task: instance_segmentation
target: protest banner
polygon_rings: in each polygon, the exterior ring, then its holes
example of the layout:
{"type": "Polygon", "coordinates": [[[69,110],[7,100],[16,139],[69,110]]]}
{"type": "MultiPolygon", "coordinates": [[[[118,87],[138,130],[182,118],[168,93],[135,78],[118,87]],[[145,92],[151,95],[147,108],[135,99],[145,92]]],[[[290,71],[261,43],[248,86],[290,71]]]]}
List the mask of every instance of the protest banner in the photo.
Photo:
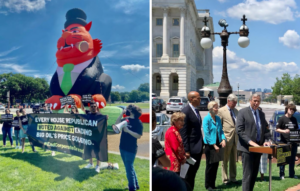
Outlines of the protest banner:
{"type": "Polygon", "coordinates": [[[289,142],[294,142],[299,143],[300,141],[300,130],[299,129],[295,130],[294,129],[290,129],[289,138],[286,140],[289,142]]]}
{"type": "Polygon", "coordinates": [[[82,157],[84,160],[92,157],[95,158],[97,154],[100,161],[108,161],[107,129],[107,119],[105,115],[99,115],[61,114],[30,114],[28,116],[29,120],[27,133],[30,142],[35,146],[41,147],[45,149],[62,152],[82,157]]]}
{"type": "Polygon", "coordinates": [[[3,122],[7,121],[8,122],[14,121],[13,120],[13,114],[2,114],[0,117],[0,121],[3,122]]]}
{"type": "Polygon", "coordinates": [[[82,95],[82,102],[85,103],[90,103],[93,99],[92,100],[92,95],[90,94],[86,94],[88,95],[82,95]]]}
{"type": "Polygon", "coordinates": [[[75,103],[74,99],[70,96],[67,96],[60,98],[61,105],[63,106],[67,104],[70,105],[75,105],[75,103]]]}

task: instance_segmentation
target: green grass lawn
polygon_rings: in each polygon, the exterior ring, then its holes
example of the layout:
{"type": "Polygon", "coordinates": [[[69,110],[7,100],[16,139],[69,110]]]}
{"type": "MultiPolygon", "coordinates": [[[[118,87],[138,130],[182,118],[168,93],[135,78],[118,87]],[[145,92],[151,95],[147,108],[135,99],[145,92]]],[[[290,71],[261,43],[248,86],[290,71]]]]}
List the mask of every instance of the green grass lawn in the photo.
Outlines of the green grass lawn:
{"type": "MultiPolygon", "coordinates": [[[[294,179],[290,178],[289,179],[287,175],[284,180],[280,180],[279,175],[279,167],[277,167],[277,164],[272,164],[272,191],[283,191],[300,183],[300,179],[294,179]]],[[[239,190],[237,191],[242,191],[242,174],[243,172],[242,167],[242,163],[240,162],[237,163],[237,176],[238,184],[232,184],[225,186],[222,183],[222,164],[220,161],[217,174],[216,185],[216,186],[219,190],[234,191],[239,190]]],[[[195,191],[205,190],[205,174],[206,162],[205,160],[201,160],[200,168],[199,169],[196,178],[195,187],[195,191]]],[[[265,179],[268,181],[264,182],[261,182],[260,179],[260,174],[259,174],[256,180],[254,191],[265,191],[269,190],[269,174],[265,174],[265,179]]],[[[300,176],[300,167],[298,166],[299,167],[295,167],[295,173],[299,178],[300,176]]],[[[288,166],[286,166],[285,169],[285,174],[288,175],[288,166]]],[[[268,166],[268,170],[269,172],[269,168],[268,166]]]]}
{"type": "Polygon", "coordinates": [[[149,123],[143,123],[143,132],[149,132],[149,123]]]}
{"type": "Polygon", "coordinates": [[[149,109],[150,105],[150,103],[117,103],[111,104],[107,103],[107,106],[116,106],[120,105],[127,106],[130,104],[133,104],[138,106],[142,109],[149,109]]]}
{"type": "MultiPolygon", "coordinates": [[[[2,139],[2,135],[0,135],[0,187],[0,191],[19,190],[25,190],[34,191],[38,190],[45,191],[56,190],[60,191],[69,190],[108,190],[124,190],[128,183],[127,181],[125,168],[120,155],[109,154],[109,162],[115,163],[119,163],[119,170],[102,170],[99,174],[93,169],[85,169],[84,166],[88,164],[88,160],[83,160],[79,157],[74,156],[67,154],[56,152],[56,156],[52,157],[50,151],[46,152],[43,149],[37,148],[38,153],[33,153],[27,141],[25,151],[22,155],[21,150],[17,150],[9,146],[3,147],[2,139]]],[[[134,167],[136,172],[141,190],[149,190],[149,160],[144,160],[136,158],[134,163],[134,167]]],[[[94,159],[94,164],[96,164],[96,159],[94,159]]]]}

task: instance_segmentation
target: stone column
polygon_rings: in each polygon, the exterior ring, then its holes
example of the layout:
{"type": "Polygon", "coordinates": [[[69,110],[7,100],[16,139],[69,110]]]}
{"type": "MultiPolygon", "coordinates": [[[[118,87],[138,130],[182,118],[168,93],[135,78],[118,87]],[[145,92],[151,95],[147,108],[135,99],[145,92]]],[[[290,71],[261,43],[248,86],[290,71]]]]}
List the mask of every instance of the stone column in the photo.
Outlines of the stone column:
{"type": "Polygon", "coordinates": [[[181,10],[180,28],[180,52],[179,61],[182,62],[186,62],[186,58],[184,50],[184,30],[185,14],[185,10],[187,10],[183,7],[179,9],[181,10]]]}
{"type": "Polygon", "coordinates": [[[168,47],[168,34],[167,27],[168,11],[168,7],[164,7],[166,8],[163,8],[163,54],[161,60],[163,62],[169,62],[168,47]]]}
{"type": "Polygon", "coordinates": [[[178,75],[178,96],[188,97],[187,96],[187,77],[185,72],[187,71],[181,71],[178,75]]]}
{"type": "Polygon", "coordinates": [[[169,87],[169,77],[170,73],[168,69],[164,70],[162,70],[161,73],[161,90],[160,97],[166,101],[168,100],[170,96],[169,87]]]}

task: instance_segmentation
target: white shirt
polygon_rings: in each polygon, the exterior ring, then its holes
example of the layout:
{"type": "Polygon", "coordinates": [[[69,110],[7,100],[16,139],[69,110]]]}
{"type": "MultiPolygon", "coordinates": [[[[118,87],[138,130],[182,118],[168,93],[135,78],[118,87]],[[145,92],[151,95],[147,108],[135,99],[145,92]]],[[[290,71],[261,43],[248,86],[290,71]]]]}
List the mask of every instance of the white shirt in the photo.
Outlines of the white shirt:
{"type": "MultiPolygon", "coordinates": [[[[94,58],[92,58],[82,63],[75,65],[74,66],[73,70],[71,72],[71,76],[72,84],[73,86],[81,72],[91,63],[94,58]]],[[[56,72],[57,71],[59,82],[60,86],[61,85],[63,78],[65,72],[63,71],[63,67],[59,67],[58,65],[56,72]]]]}
{"type": "MultiPolygon", "coordinates": [[[[198,115],[200,116],[199,112],[197,116],[197,114],[195,110],[196,109],[190,102],[189,105],[192,109],[197,118],[198,118],[198,115]]],[[[199,118],[199,120],[200,120],[200,119],[199,118]]]]}
{"type": "Polygon", "coordinates": [[[226,104],[227,107],[230,113],[234,114],[233,115],[234,120],[236,121],[236,117],[234,113],[233,109],[232,109],[226,104]],[[232,112],[231,113],[231,111],[232,111],[232,112]]]}

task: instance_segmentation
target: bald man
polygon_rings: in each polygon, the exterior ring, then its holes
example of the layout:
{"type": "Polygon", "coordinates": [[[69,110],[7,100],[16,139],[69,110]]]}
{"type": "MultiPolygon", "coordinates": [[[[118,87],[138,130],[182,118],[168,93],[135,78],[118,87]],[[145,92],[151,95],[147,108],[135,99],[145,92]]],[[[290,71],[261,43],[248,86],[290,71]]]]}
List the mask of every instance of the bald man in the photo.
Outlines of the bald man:
{"type": "Polygon", "coordinates": [[[189,168],[186,176],[186,180],[193,190],[194,188],[195,176],[196,176],[200,163],[203,150],[203,139],[201,131],[201,127],[202,121],[200,114],[196,107],[199,106],[201,100],[200,96],[198,92],[193,91],[188,94],[188,96],[189,104],[181,110],[186,116],[184,121],[184,125],[182,129],[180,129],[180,132],[184,146],[187,158],[191,157],[195,159],[196,163],[189,168]]]}

